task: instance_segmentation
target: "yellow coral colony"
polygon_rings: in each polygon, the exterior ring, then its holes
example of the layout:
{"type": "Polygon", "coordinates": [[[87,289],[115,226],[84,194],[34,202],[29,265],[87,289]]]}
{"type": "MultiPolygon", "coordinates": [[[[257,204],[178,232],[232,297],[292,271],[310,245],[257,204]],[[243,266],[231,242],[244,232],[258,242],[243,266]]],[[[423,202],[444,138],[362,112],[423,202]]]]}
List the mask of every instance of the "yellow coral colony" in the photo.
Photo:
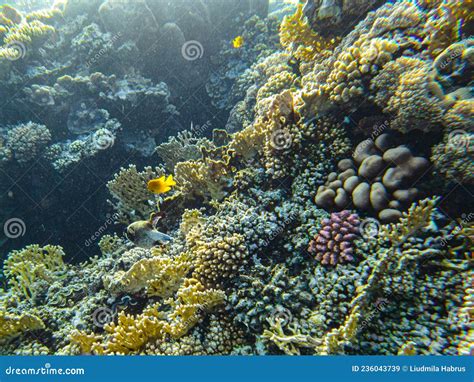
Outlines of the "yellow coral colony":
{"type": "Polygon", "coordinates": [[[327,39],[321,36],[312,30],[308,22],[303,14],[303,4],[299,3],[294,14],[290,16],[285,16],[280,28],[280,41],[283,47],[291,51],[296,58],[306,61],[310,61],[318,54],[323,55],[327,55],[329,50],[333,48],[338,41],[338,38],[333,38],[327,39]]]}

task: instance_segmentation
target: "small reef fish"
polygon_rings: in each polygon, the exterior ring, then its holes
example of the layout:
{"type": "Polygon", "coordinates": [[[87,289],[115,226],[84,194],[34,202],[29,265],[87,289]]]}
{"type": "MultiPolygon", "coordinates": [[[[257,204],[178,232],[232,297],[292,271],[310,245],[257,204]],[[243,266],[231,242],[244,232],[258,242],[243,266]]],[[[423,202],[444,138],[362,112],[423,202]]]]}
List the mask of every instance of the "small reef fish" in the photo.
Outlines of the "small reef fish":
{"type": "Polygon", "coordinates": [[[147,185],[148,190],[156,194],[161,194],[166,193],[170,191],[172,187],[176,185],[176,183],[173,179],[172,175],[167,176],[169,177],[162,176],[158,178],[150,180],[147,185]]]}
{"type": "Polygon", "coordinates": [[[235,48],[237,49],[242,47],[244,43],[244,38],[242,36],[238,36],[234,38],[232,42],[233,48],[235,48]]]}
{"type": "Polygon", "coordinates": [[[172,237],[161,232],[156,229],[156,224],[160,218],[157,219],[157,214],[153,213],[150,216],[149,220],[145,220],[133,222],[128,226],[125,234],[127,238],[131,241],[136,245],[143,248],[149,249],[161,243],[165,243],[173,240],[172,237]]]}

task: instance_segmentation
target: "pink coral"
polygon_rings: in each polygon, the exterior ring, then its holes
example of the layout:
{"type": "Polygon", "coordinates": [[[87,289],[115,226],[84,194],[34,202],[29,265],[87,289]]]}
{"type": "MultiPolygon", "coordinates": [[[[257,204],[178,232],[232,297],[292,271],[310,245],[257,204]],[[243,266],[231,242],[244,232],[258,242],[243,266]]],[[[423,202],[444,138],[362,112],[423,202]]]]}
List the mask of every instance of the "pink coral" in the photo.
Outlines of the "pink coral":
{"type": "Polygon", "coordinates": [[[344,211],[332,213],[329,219],[322,219],[322,227],[320,231],[310,243],[308,250],[311,254],[316,254],[316,259],[324,265],[335,265],[339,263],[343,263],[353,261],[353,243],[359,231],[358,227],[360,222],[357,214],[352,214],[345,209],[344,211]]]}

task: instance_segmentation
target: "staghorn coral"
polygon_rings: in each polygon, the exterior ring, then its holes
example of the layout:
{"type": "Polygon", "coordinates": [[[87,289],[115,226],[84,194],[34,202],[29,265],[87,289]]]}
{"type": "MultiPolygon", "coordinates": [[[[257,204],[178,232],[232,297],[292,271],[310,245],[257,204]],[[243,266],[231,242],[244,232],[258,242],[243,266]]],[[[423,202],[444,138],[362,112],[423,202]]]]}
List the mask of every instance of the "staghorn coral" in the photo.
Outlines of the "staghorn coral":
{"type": "Polygon", "coordinates": [[[439,197],[433,197],[432,199],[428,198],[412,204],[408,211],[403,213],[400,222],[381,227],[380,235],[390,241],[393,246],[399,246],[418,231],[428,225],[439,197]]]}
{"type": "Polygon", "coordinates": [[[358,216],[346,210],[338,213],[332,213],[329,219],[323,219],[321,223],[322,227],[318,234],[310,244],[308,250],[311,254],[316,254],[316,259],[324,265],[330,265],[334,266],[339,263],[354,261],[352,243],[356,237],[356,234],[359,232],[358,227],[360,223],[358,216]]]}
{"type": "Polygon", "coordinates": [[[164,174],[164,169],[157,167],[147,167],[140,173],[134,165],[129,165],[129,168],[123,168],[116,174],[112,180],[107,183],[107,187],[113,197],[113,201],[109,201],[118,215],[117,220],[125,224],[129,224],[133,221],[138,220],[148,219],[150,213],[154,212],[156,208],[152,199],[152,195],[147,189],[146,185],[149,180],[159,177],[164,174]]]}

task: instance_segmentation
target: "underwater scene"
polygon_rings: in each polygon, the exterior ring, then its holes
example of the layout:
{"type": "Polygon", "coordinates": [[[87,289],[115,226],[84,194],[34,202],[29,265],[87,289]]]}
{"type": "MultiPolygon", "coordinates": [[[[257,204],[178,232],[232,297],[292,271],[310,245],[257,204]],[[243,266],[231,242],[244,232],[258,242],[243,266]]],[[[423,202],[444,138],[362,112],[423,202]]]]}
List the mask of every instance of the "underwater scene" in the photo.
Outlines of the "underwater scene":
{"type": "Polygon", "coordinates": [[[473,280],[474,202],[474,6],[473,0],[4,0],[0,10],[0,355],[474,355],[474,289],[473,280]]]}

